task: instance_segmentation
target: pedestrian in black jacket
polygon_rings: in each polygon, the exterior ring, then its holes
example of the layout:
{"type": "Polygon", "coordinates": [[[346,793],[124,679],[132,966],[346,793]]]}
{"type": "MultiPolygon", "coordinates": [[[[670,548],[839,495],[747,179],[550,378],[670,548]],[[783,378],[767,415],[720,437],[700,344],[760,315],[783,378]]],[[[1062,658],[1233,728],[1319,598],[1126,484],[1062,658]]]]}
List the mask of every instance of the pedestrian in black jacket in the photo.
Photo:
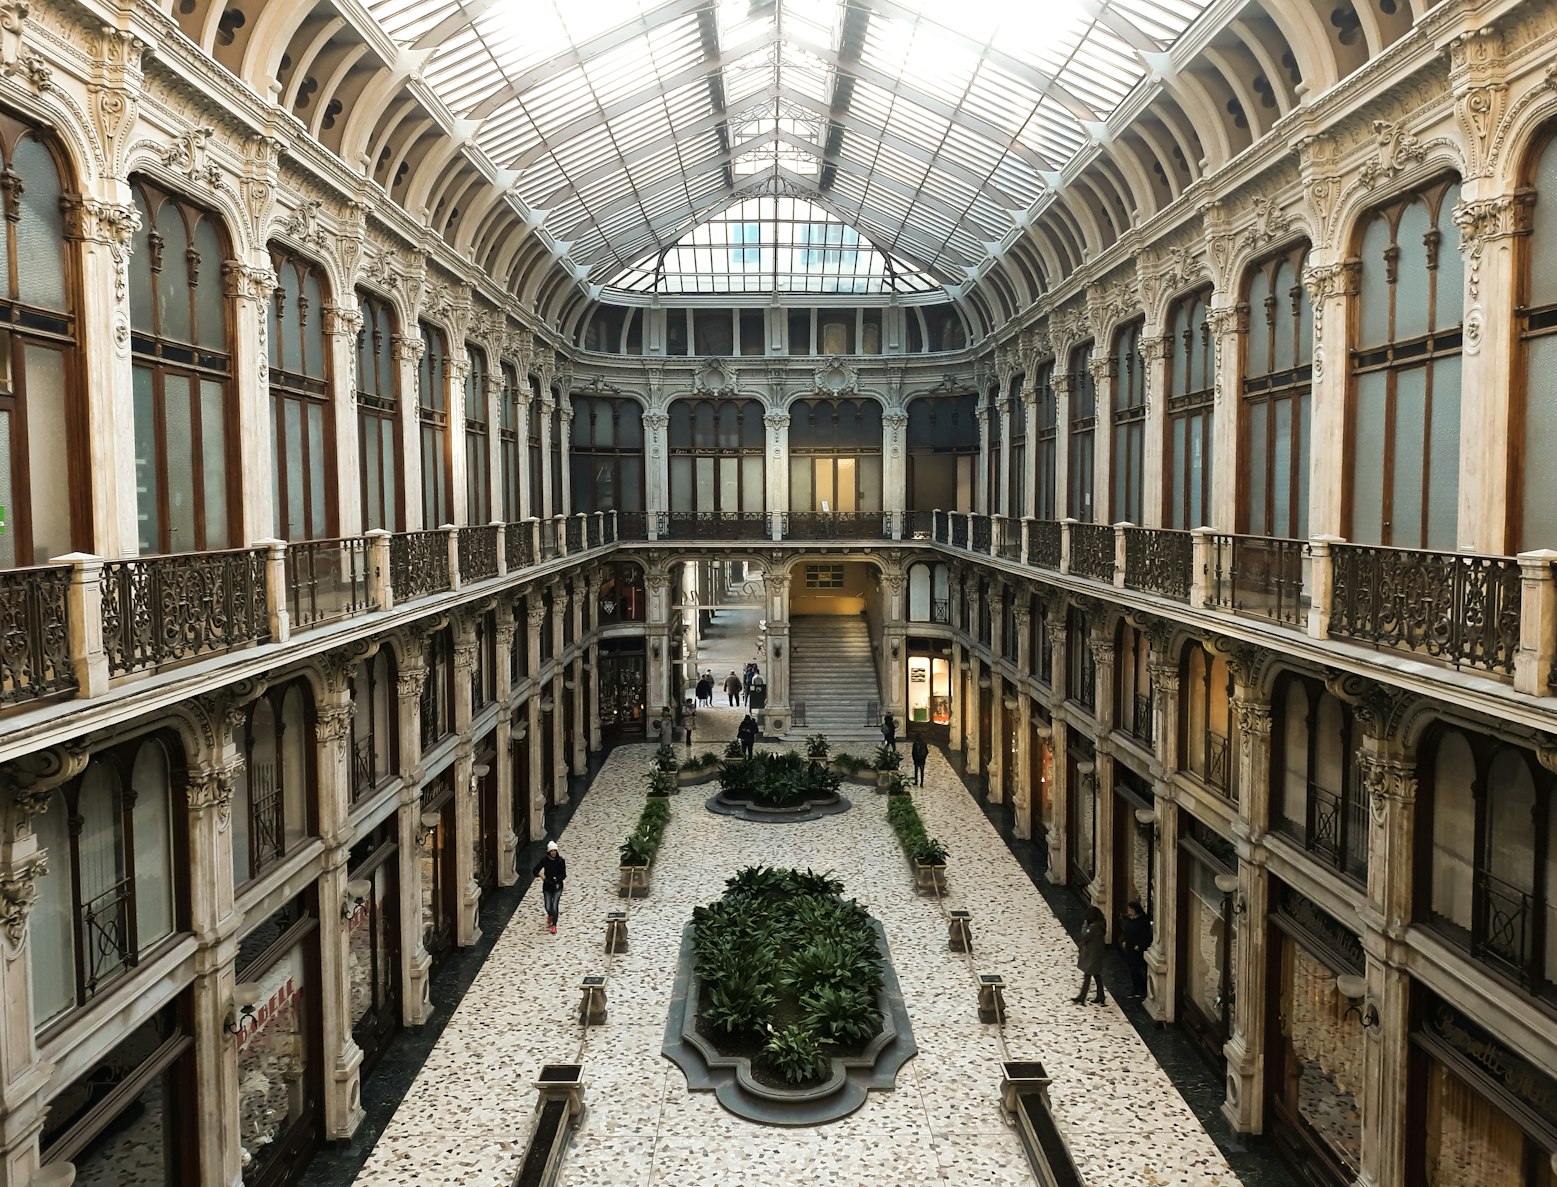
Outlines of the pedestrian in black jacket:
{"type": "Polygon", "coordinates": [[[1079,1005],[1086,1001],[1089,986],[1095,985],[1096,995],[1094,999],[1095,1004],[1105,1004],[1105,997],[1101,979],[1101,972],[1106,944],[1106,919],[1099,908],[1093,906],[1086,909],[1081,935],[1078,942],[1079,948],[1077,966],[1083,973],[1083,979],[1077,996],[1071,1000],[1079,1005]]]}
{"type": "Polygon", "coordinates": [[[881,730],[885,745],[896,751],[896,740],[897,722],[891,714],[887,714],[882,721],[881,730]]]}
{"type": "Polygon", "coordinates": [[[1144,998],[1147,988],[1146,950],[1150,947],[1153,938],[1152,925],[1138,901],[1132,900],[1127,904],[1125,916],[1120,926],[1120,950],[1130,978],[1132,998],[1144,998]]]}
{"type": "Polygon", "coordinates": [[[555,935],[560,905],[560,897],[566,876],[566,861],[559,853],[556,841],[548,841],[546,855],[533,868],[534,878],[543,879],[543,900],[551,933],[555,935]]]}
{"type": "Polygon", "coordinates": [[[759,732],[759,727],[754,717],[748,712],[739,725],[737,731],[737,737],[743,749],[746,758],[750,759],[753,754],[754,744],[759,732]]]}
{"type": "Polygon", "coordinates": [[[925,786],[925,769],[929,752],[928,743],[922,738],[917,738],[912,745],[911,754],[915,786],[925,786]]]}

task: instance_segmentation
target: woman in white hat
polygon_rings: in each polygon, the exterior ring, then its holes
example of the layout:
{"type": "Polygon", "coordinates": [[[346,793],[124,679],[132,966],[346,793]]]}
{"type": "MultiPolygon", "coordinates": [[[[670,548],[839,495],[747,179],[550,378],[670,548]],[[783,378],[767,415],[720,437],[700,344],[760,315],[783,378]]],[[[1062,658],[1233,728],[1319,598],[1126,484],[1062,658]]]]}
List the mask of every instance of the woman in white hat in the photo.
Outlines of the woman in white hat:
{"type": "Polygon", "coordinates": [[[535,866],[533,872],[535,878],[543,878],[543,899],[549,928],[552,934],[556,934],[560,903],[560,899],[566,875],[566,861],[559,853],[556,841],[548,841],[545,856],[535,866]]]}

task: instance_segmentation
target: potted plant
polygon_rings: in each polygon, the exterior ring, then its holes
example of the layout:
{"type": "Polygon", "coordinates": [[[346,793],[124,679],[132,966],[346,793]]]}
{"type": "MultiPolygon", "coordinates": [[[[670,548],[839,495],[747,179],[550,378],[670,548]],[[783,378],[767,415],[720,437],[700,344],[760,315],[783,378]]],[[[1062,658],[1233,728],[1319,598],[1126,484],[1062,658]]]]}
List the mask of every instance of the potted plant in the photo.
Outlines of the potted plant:
{"type": "Polygon", "coordinates": [[[654,764],[659,771],[674,772],[678,770],[681,765],[677,758],[675,748],[668,742],[661,742],[656,749],[654,756],[654,764]]]}
{"type": "Polygon", "coordinates": [[[877,750],[874,759],[874,765],[878,773],[877,788],[885,789],[889,787],[893,776],[898,770],[901,764],[901,755],[899,751],[883,743],[877,750]]]}
{"type": "Polygon", "coordinates": [[[909,795],[909,785],[906,777],[899,771],[890,773],[890,777],[885,790],[890,795],[909,795]]]}
{"type": "Polygon", "coordinates": [[[820,764],[826,763],[829,751],[829,745],[825,735],[818,733],[807,736],[805,743],[805,750],[806,756],[810,761],[820,764]]]}
{"type": "Polygon", "coordinates": [[[947,850],[937,839],[928,838],[917,845],[910,855],[914,865],[916,892],[941,898],[945,893],[945,875],[947,850]]]}
{"type": "Polygon", "coordinates": [[[725,760],[743,760],[745,756],[745,752],[740,742],[735,740],[731,740],[726,744],[723,756],[725,760]]]}
{"type": "Polygon", "coordinates": [[[639,830],[629,835],[620,847],[619,876],[619,896],[629,898],[646,897],[649,890],[649,869],[653,854],[653,844],[646,834],[639,830]]]}
{"type": "Polygon", "coordinates": [[[647,794],[652,797],[668,796],[675,793],[678,785],[674,768],[670,769],[655,767],[648,772],[647,785],[647,794]]]}

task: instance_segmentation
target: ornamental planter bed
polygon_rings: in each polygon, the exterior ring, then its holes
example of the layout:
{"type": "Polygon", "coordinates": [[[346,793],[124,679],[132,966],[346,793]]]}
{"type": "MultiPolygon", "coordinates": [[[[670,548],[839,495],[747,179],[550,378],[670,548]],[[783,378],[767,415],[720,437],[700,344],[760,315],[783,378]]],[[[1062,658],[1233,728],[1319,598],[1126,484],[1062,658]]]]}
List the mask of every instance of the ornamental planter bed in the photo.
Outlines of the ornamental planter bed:
{"type": "Polygon", "coordinates": [[[887,815],[889,823],[914,871],[916,891],[921,894],[942,898],[946,892],[945,874],[947,851],[939,841],[928,836],[911,795],[904,791],[888,797],[887,815]]]}
{"type": "Polygon", "coordinates": [[[647,797],[637,825],[620,847],[619,882],[618,895],[625,898],[639,898],[648,896],[650,870],[661,842],[670,814],[668,799],[662,796],[647,797]]]}
{"type": "Polygon", "coordinates": [[[850,801],[838,794],[840,776],[824,765],[806,760],[794,752],[758,752],[750,760],[724,761],[719,774],[720,792],[705,803],[710,811],[762,823],[811,820],[845,811],[851,806],[850,801]]]}
{"type": "Polygon", "coordinates": [[[841,899],[842,883],[807,871],[750,867],[728,880],[725,897],[710,906],[696,908],[685,930],[663,1052],[685,1072],[692,1091],[714,1091],[722,1106],[747,1119],[773,1125],[814,1125],[838,1119],[862,1105],[869,1091],[893,1089],[897,1072],[916,1050],[881,928],[855,901],[841,899]]]}

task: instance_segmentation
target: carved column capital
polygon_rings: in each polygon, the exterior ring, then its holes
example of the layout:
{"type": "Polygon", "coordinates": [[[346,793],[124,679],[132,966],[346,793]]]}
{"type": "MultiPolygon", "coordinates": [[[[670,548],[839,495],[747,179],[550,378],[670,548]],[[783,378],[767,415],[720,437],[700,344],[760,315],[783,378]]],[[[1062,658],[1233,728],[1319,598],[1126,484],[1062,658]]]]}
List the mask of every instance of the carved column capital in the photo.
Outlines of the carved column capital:
{"type": "Polygon", "coordinates": [[[344,704],[320,706],[315,715],[315,739],[321,743],[334,743],[342,741],[349,736],[354,716],[354,706],[349,702],[344,704]]]}
{"type": "Polygon", "coordinates": [[[54,790],[80,774],[88,763],[91,754],[84,743],[72,741],[29,754],[0,767],[0,781],[15,812],[14,829],[17,836],[30,835],[32,817],[45,810],[54,790]]]}
{"type": "Polygon", "coordinates": [[[199,814],[215,811],[219,830],[225,831],[230,824],[232,804],[236,779],[241,767],[240,761],[218,766],[206,766],[190,774],[187,781],[187,798],[190,809],[199,814]]]}
{"type": "Polygon", "coordinates": [[[415,700],[420,698],[429,670],[426,665],[412,665],[399,668],[397,676],[397,696],[402,700],[415,700]]]}
{"type": "Polygon", "coordinates": [[[38,852],[13,866],[0,880],[0,926],[3,930],[6,960],[16,959],[24,950],[28,934],[28,921],[38,896],[38,881],[49,871],[49,855],[45,852],[38,852]]]}

